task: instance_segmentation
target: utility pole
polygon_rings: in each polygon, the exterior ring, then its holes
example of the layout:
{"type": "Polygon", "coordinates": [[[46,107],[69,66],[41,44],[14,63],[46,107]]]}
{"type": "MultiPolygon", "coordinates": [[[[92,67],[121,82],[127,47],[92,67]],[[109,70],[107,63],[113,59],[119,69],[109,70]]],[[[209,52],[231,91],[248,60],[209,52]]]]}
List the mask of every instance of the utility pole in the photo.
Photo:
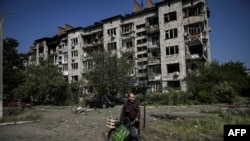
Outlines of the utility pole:
{"type": "Polygon", "coordinates": [[[1,14],[15,14],[11,12],[0,12],[0,121],[3,117],[3,21],[4,23],[3,19],[3,15],[1,14]]]}
{"type": "Polygon", "coordinates": [[[3,17],[0,13],[0,119],[4,118],[3,117],[3,17]]]}

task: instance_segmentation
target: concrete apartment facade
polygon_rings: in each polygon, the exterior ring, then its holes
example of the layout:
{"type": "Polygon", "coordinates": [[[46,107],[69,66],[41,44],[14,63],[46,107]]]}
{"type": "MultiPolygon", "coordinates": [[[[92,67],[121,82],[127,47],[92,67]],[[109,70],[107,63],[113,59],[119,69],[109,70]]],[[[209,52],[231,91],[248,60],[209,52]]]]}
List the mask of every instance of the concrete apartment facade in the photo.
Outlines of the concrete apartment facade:
{"type": "MultiPolygon", "coordinates": [[[[123,16],[118,15],[104,19],[92,25],[85,27],[73,27],[67,24],[63,27],[58,27],[58,32],[56,36],[49,38],[43,38],[36,40],[33,47],[30,47],[28,64],[39,64],[39,58],[51,58],[56,65],[58,65],[69,82],[78,81],[82,78],[82,74],[92,67],[91,55],[94,51],[103,50],[108,50],[121,56],[123,52],[130,52],[132,57],[135,61],[135,65],[130,75],[136,80],[133,84],[134,87],[145,85],[152,91],[161,91],[165,88],[172,87],[180,89],[185,91],[187,87],[186,85],[185,78],[192,74],[195,67],[195,62],[203,62],[201,63],[211,62],[209,36],[210,29],[208,25],[209,9],[208,11],[206,0],[165,0],[155,4],[150,0],[146,0],[146,8],[143,8],[134,0],[134,12],[123,16]]],[[[86,92],[89,92],[91,87],[87,83],[86,79],[84,85],[86,92]]]]}

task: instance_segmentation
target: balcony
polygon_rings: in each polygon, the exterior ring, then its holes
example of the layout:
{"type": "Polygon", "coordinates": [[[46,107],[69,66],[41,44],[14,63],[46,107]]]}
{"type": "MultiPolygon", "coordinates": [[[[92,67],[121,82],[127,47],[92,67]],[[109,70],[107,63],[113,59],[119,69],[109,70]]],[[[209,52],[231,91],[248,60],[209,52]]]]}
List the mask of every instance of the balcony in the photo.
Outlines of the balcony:
{"type": "Polygon", "coordinates": [[[149,43],[148,49],[153,49],[160,48],[160,46],[159,41],[155,43],[150,42],[152,43],[149,43]]]}
{"type": "Polygon", "coordinates": [[[133,50],[134,52],[133,47],[122,47],[121,51],[124,52],[133,52],[133,50]]]}
{"type": "Polygon", "coordinates": [[[63,71],[63,75],[68,75],[70,73],[67,71],[63,71]]]}
{"type": "Polygon", "coordinates": [[[152,34],[159,33],[159,26],[157,25],[150,25],[146,27],[146,33],[148,34],[152,34]]]}
{"type": "Polygon", "coordinates": [[[92,41],[92,45],[95,46],[104,44],[103,43],[103,38],[99,39],[97,39],[92,41]]]}
{"type": "Polygon", "coordinates": [[[157,74],[153,73],[155,74],[149,74],[148,81],[161,81],[161,74],[157,74]]]}
{"type": "Polygon", "coordinates": [[[123,33],[122,34],[122,40],[130,39],[134,37],[135,37],[135,35],[134,31],[129,32],[123,33]]]}
{"type": "Polygon", "coordinates": [[[201,44],[202,44],[208,40],[206,35],[208,34],[205,32],[201,32],[201,33],[189,35],[190,34],[185,34],[184,36],[186,44],[190,46],[190,45],[201,44]]]}
{"type": "Polygon", "coordinates": [[[85,61],[91,60],[93,57],[89,55],[82,57],[82,61],[84,62],[85,61]]]}
{"type": "Polygon", "coordinates": [[[155,58],[156,57],[152,58],[149,58],[148,61],[148,65],[154,65],[162,63],[160,62],[160,58],[159,57],[155,58]]]}
{"type": "Polygon", "coordinates": [[[185,26],[191,24],[198,23],[199,22],[203,22],[204,20],[204,15],[200,15],[196,16],[193,16],[187,17],[183,19],[183,25],[185,26]]]}
{"type": "Polygon", "coordinates": [[[67,53],[68,51],[68,47],[64,46],[66,47],[62,48],[62,53],[67,53]]]}

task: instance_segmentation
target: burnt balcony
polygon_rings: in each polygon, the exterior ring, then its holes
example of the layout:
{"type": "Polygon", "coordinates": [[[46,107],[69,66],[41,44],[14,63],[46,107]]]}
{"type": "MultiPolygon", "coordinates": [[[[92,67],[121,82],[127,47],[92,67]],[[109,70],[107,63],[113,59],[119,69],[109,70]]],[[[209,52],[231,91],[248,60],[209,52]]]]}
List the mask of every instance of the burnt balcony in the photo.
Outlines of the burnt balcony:
{"type": "Polygon", "coordinates": [[[146,27],[146,33],[149,34],[154,34],[159,33],[159,26],[157,25],[150,25],[146,27]]]}
{"type": "Polygon", "coordinates": [[[125,40],[130,39],[135,37],[135,35],[134,31],[130,31],[132,32],[122,33],[122,40],[125,40]]]}
{"type": "Polygon", "coordinates": [[[202,44],[208,40],[207,37],[207,33],[206,32],[202,32],[197,34],[191,34],[193,35],[188,34],[184,35],[185,41],[187,45],[189,45],[202,44]]]}
{"type": "Polygon", "coordinates": [[[101,38],[99,39],[93,40],[92,43],[93,46],[102,45],[103,43],[103,38],[101,38]]]}
{"type": "Polygon", "coordinates": [[[149,74],[148,77],[148,81],[160,81],[161,79],[161,74],[159,73],[160,74],[152,73],[154,74],[149,74]]]}

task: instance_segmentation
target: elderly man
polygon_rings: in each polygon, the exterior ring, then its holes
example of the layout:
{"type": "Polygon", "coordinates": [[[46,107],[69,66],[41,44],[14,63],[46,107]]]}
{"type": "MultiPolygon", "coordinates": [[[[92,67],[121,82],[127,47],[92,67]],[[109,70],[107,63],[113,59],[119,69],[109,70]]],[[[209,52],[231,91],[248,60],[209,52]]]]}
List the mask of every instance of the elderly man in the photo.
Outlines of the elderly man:
{"type": "Polygon", "coordinates": [[[138,128],[138,131],[140,131],[139,128],[140,116],[141,116],[140,110],[140,106],[138,102],[136,101],[135,100],[135,95],[133,93],[129,93],[127,102],[123,105],[120,117],[120,119],[123,123],[125,119],[125,118],[129,118],[131,122],[134,121],[135,121],[135,122],[134,126],[138,128]]]}

